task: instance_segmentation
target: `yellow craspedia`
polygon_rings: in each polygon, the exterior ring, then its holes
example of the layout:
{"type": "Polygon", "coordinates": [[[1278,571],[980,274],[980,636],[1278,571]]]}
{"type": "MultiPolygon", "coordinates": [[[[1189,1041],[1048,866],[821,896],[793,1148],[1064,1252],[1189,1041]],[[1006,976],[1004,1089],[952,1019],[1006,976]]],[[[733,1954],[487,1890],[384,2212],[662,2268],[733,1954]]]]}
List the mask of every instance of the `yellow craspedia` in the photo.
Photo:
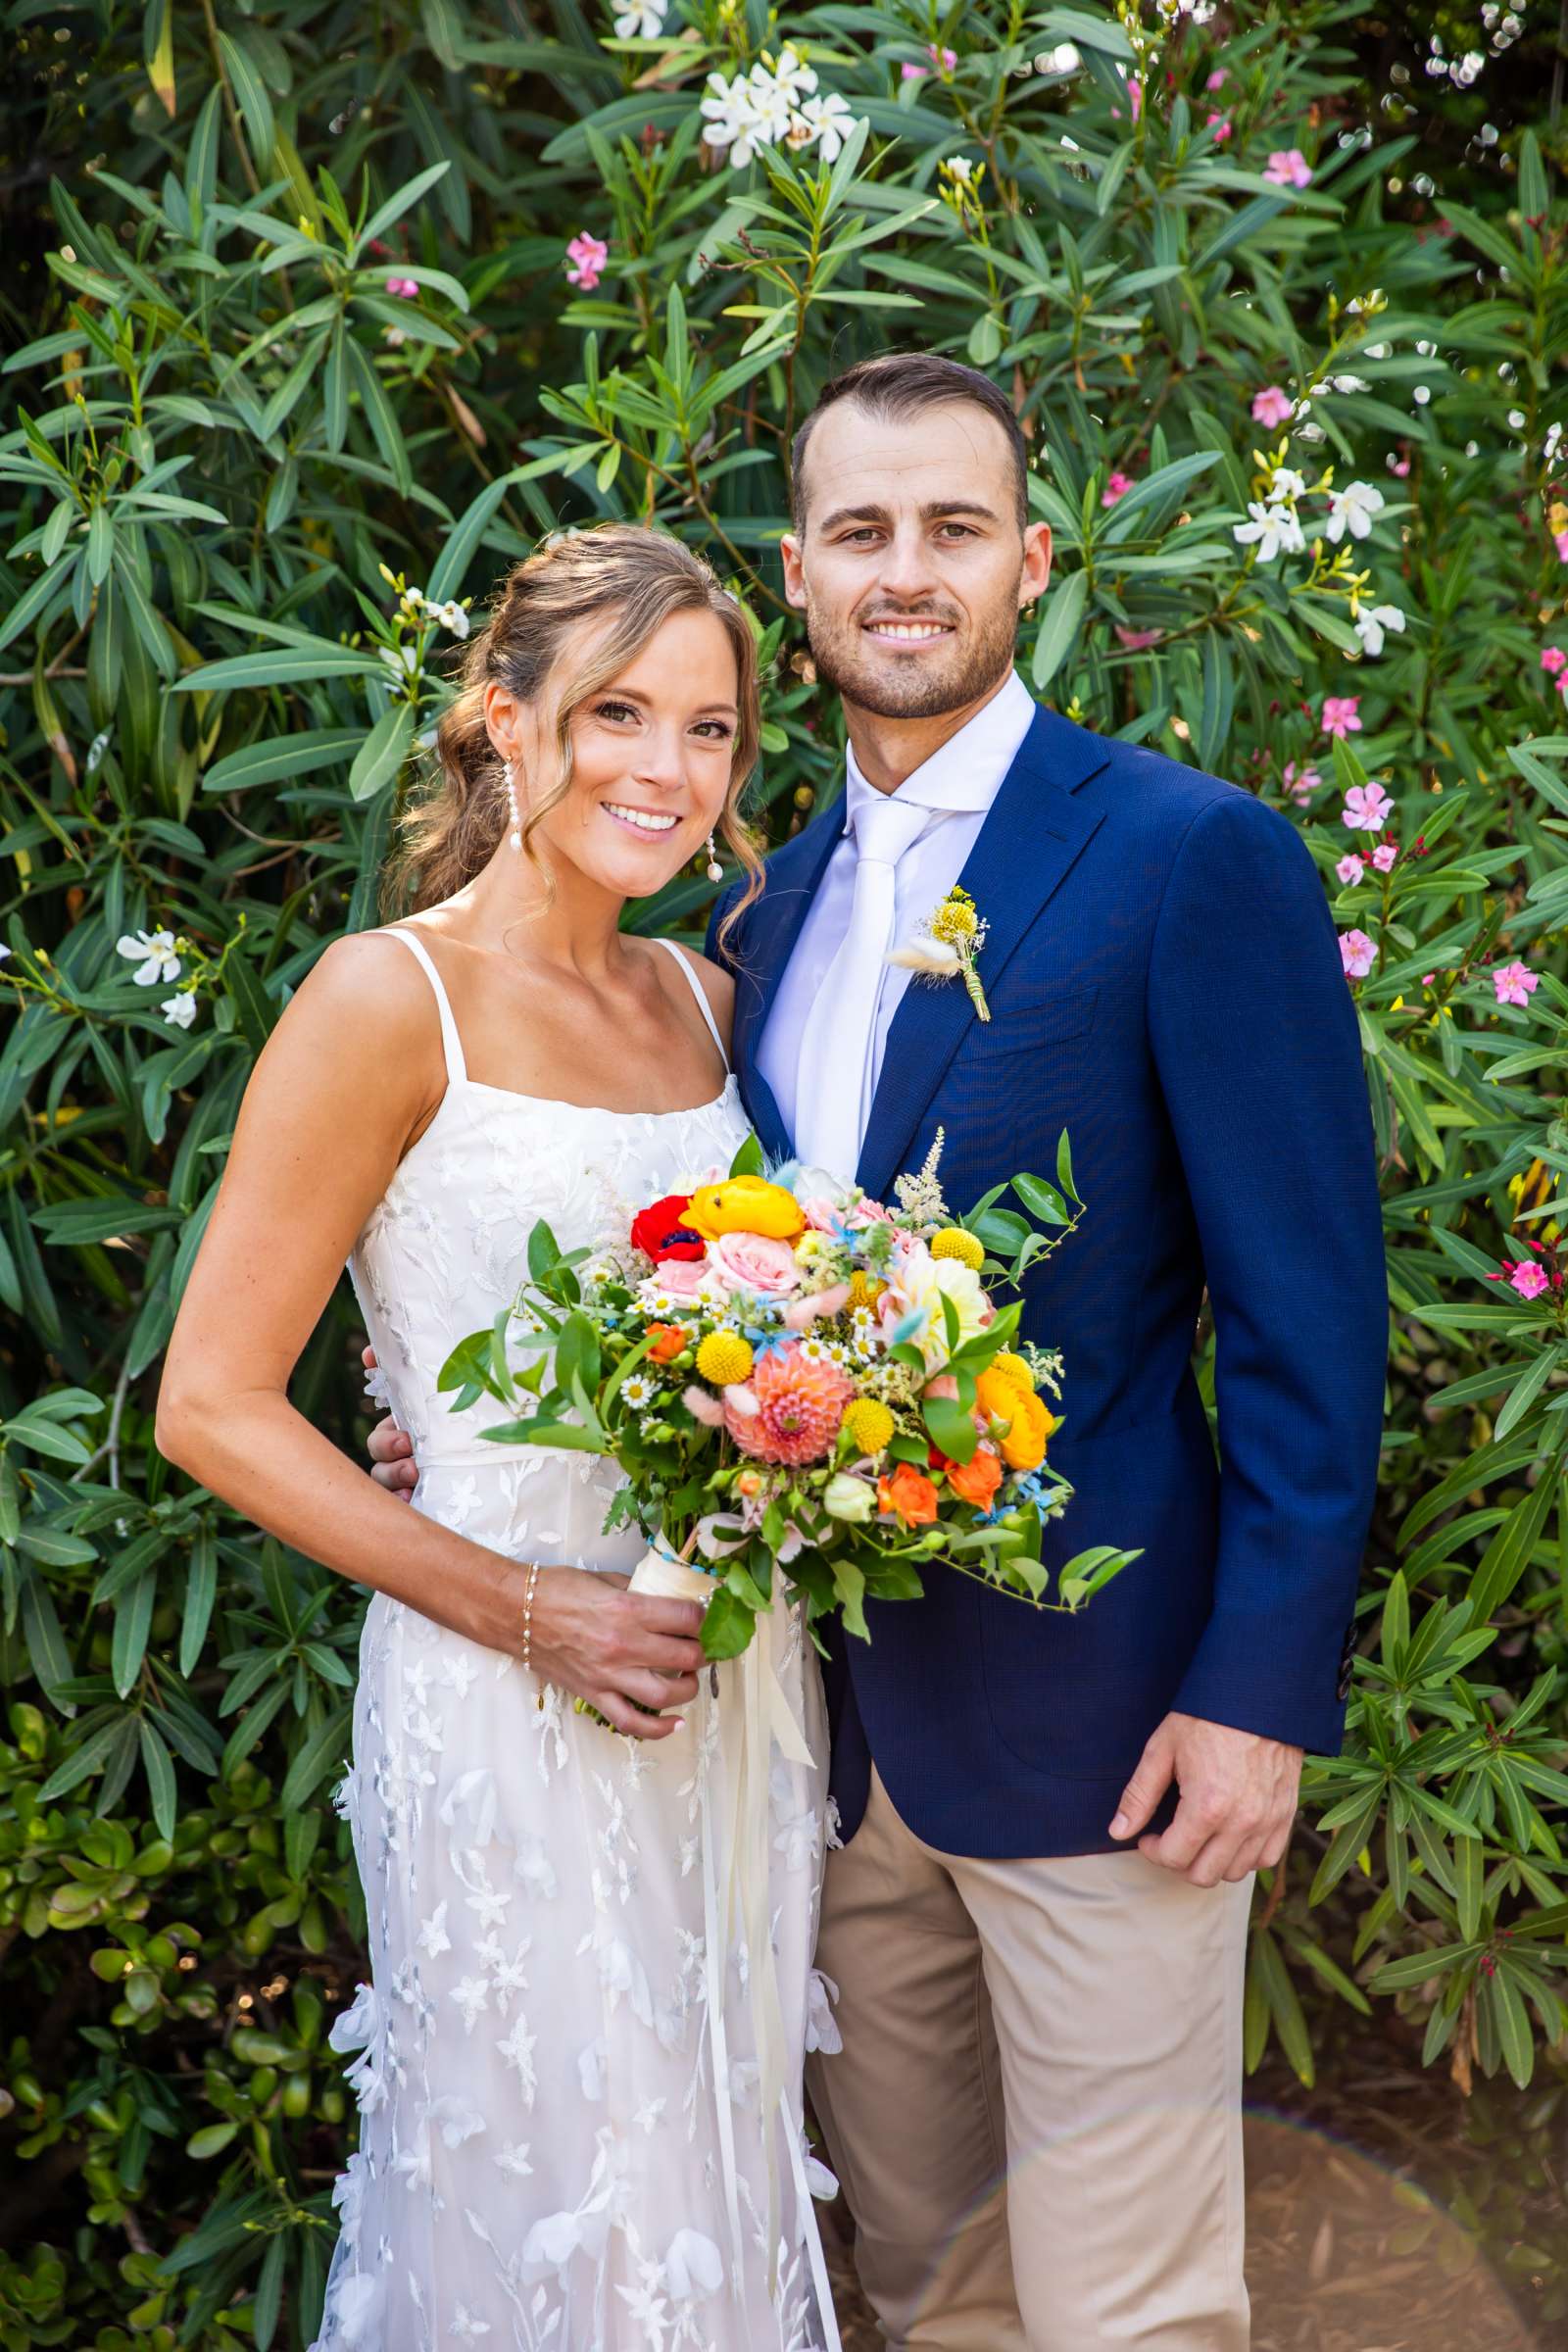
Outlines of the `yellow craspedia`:
{"type": "Polygon", "coordinates": [[[722,1387],[744,1382],[755,1368],[753,1348],[741,1334],[731,1331],[721,1330],[709,1333],[699,1344],[696,1356],[696,1367],[701,1377],[715,1386],[722,1387]]]}
{"type": "Polygon", "coordinates": [[[956,1259],[977,1272],[983,1266],[985,1254],[984,1246],[974,1234],[958,1227],[945,1227],[931,1237],[928,1247],[932,1259],[956,1259]]]}
{"type": "Polygon", "coordinates": [[[751,1233],[794,1243],[808,1223],[798,1202],[788,1191],[758,1176],[744,1175],[697,1188],[680,1222],[709,1240],[733,1232],[751,1233]]]}
{"type": "Polygon", "coordinates": [[[989,1368],[1002,1379],[1023,1392],[1034,1393],[1035,1381],[1033,1372],[1026,1359],[1011,1351],[1004,1350],[997,1354],[989,1368]]]}
{"type": "Polygon", "coordinates": [[[959,946],[974,939],[979,927],[978,916],[972,900],[967,893],[956,887],[931,919],[930,930],[934,938],[953,946],[959,946]]]}
{"type": "Polygon", "coordinates": [[[849,1304],[853,1307],[874,1308],[887,1287],[883,1280],[862,1270],[858,1270],[851,1276],[849,1304]]]}
{"type": "Polygon", "coordinates": [[[895,1425],[893,1415],[885,1405],[872,1397],[860,1397],[854,1400],[844,1412],[841,1427],[860,1455],[873,1456],[883,1452],[892,1439],[895,1425]]]}

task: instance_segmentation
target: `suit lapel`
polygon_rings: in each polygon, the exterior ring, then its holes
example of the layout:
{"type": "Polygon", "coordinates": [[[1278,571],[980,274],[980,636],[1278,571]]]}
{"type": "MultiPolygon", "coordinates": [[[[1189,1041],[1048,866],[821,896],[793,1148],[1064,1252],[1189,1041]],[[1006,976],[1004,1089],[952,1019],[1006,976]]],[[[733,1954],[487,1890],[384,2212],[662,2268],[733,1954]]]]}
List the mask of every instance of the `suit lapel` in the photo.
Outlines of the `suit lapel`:
{"type": "MultiPolygon", "coordinates": [[[[1022,939],[1101,823],[1103,813],[1085,810],[1070,796],[1111,757],[1102,741],[1041,709],[995,800],[959,880],[989,927],[977,969],[989,995],[1022,939]]],[[[978,1021],[961,979],[923,986],[916,977],[906,988],[890,1027],[858,1172],[858,1183],[874,1198],[884,1197],[961,1041],[978,1021]]]]}
{"type": "Polygon", "coordinates": [[[767,859],[762,893],[744,921],[736,966],[736,1002],[732,1054],[746,1106],[766,1153],[773,1158],[789,1157],[795,1150],[772,1094],[757,1065],[757,1049],[786,966],[826,865],[844,831],[844,803],[837,797],[798,837],[767,859]]]}

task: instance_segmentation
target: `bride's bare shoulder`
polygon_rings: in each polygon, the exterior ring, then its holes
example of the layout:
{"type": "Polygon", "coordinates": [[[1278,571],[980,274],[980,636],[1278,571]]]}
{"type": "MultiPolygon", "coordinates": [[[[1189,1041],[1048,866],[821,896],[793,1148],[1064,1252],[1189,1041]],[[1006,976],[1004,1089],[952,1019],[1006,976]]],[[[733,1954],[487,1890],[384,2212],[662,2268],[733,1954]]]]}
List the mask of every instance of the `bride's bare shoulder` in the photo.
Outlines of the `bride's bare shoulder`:
{"type": "Polygon", "coordinates": [[[430,981],[416,959],[388,927],[341,936],[328,945],[301,985],[292,1004],[310,1018],[313,1026],[330,1026],[340,1021],[363,1041],[366,1030],[371,1030],[382,1053],[399,1051],[439,1036],[439,1022],[430,981]]]}
{"type": "Polygon", "coordinates": [[[731,1036],[734,1007],[734,981],[731,973],[699,952],[674,943],[703,989],[727,1049],[731,1036]]]}

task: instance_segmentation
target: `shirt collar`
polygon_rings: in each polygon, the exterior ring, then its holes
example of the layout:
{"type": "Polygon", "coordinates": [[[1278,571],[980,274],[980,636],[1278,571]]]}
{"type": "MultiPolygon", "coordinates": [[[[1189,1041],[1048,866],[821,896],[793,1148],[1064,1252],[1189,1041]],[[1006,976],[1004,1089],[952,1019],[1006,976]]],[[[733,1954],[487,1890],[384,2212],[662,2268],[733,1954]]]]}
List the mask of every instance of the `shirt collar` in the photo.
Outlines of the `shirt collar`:
{"type": "MultiPolygon", "coordinates": [[[[988,811],[1033,722],[1037,707],[1015,668],[996,695],[898,787],[898,799],[944,813],[983,813],[988,811]]],[[[847,746],[845,833],[853,833],[858,808],[882,796],[860,772],[852,746],[847,746]]]]}

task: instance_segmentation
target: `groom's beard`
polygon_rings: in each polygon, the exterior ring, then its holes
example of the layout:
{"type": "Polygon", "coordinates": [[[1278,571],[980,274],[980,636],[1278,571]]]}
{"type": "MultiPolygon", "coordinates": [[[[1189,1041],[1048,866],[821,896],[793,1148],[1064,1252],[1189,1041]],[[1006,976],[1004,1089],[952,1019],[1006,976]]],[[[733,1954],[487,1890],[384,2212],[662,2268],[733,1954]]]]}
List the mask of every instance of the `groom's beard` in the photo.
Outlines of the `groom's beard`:
{"type": "Polygon", "coordinates": [[[907,611],[874,612],[869,618],[933,619],[955,623],[955,635],[941,650],[909,658],[879,656],[870,649],[860,618],[830,624],[808,600],[806,616],[808,641],[819,679],[865,711],[886,718],[929,718],[962,709],[986,696],[1006,674],[1014,661],[1018,614],[1015,606],[987,616],[978,634],[963,636],[963,616],[937,606],[907,611]]]}

